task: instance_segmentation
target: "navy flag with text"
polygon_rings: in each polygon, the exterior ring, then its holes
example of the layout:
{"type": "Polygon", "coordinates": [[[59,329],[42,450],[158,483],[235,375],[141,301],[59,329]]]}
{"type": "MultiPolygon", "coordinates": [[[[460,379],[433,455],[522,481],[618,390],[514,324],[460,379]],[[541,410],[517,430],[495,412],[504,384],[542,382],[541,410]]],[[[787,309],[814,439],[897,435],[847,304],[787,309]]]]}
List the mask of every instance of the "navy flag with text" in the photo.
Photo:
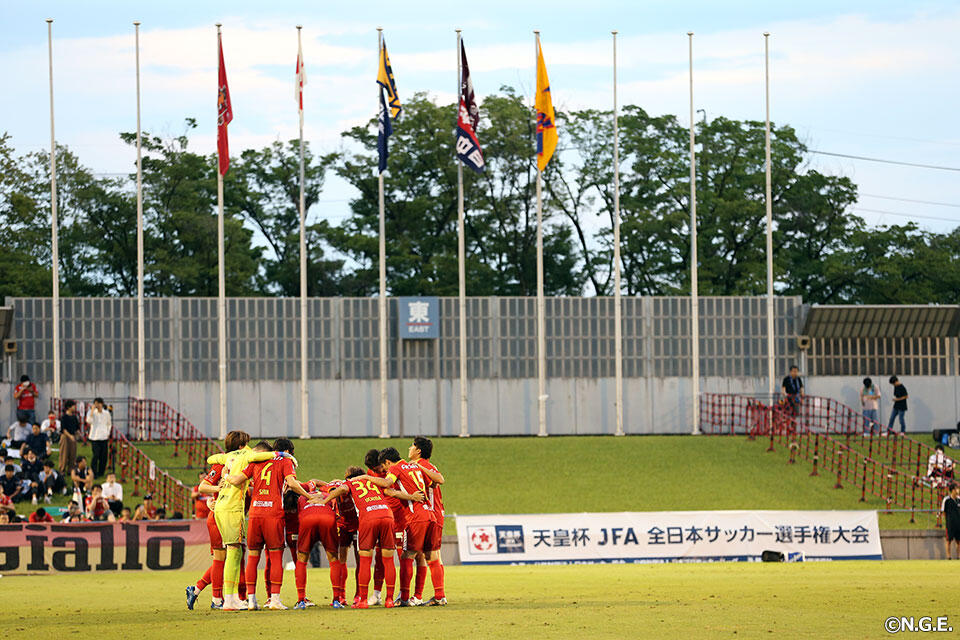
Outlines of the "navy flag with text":
{"type": "Polygon", "coordinates": [[[456,153],[460,160],[474,171],[483,172],[485,167],[482,150],[479,144],[476,133],[479,122],[479,112],[476,102],[463,42],[461,40],[461,57],[462,65],[456,137],[456,153]]]}

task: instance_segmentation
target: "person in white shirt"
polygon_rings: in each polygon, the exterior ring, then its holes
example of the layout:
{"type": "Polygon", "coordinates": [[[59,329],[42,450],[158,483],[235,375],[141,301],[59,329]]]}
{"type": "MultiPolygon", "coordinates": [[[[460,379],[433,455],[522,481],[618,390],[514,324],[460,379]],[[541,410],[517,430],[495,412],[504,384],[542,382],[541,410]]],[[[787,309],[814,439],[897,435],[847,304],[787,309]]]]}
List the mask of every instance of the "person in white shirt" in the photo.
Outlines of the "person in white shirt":
{"type": "Polygon", "coordinates": [[[954,475],[954,462],[949,458],[944,455],[943,445],[937,444],[935,450],[935,452],[928,457],[928,464],[927,477],[935,487],[945,484],[948,480],[952,480],[954,475]]]}
{"type": "Polygon", "coordinates": [[[7,436],[9,442],[7,446],[13,449],[20,449],[32,432],[32,426],[25,421],[19,419],[9,426],[7,436]]]}
{"type": "Polygon", "coordinates": [[[41,431],[46,434],[51,442],[55,443],[59,441],[61,428],[60,422],[56,417],[55,412],[51,411],[46,419],[41,424],[41,431]]]}
{"type": "Polygon", "coordinates": [[[86,418],[86,423],[89,428],[89,438],[92,449],[92,456],[91,467],[95,477],[102,477],[107,466],[108,444],[112,429],[112,418],[110,412],[105,408],[103,398],[97,397],[94,401],[94,405],[86,418]]]}
{"type": "Polygon", "coordinates": [[[107,474],[105,482],[101,485],[103,496],[108,502],[111,510],[115,515],[119,516],[123,509],[123,486],[116,481],[116,474],[112,472],[107,474]]]}

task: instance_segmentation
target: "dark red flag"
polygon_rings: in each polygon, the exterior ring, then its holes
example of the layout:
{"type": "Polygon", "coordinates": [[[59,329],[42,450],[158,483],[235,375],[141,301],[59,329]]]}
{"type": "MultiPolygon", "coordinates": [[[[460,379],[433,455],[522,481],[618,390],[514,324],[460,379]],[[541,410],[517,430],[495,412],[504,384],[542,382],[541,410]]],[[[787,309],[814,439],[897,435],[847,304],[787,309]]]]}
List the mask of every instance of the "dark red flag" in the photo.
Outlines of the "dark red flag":
{"type": "Polygon", "coordinates": [[[218,33],[219,60],[218,103],[217,107],[218,117],[217,143],[220,175],[225,175],[229,166],[229,152],[227,130],[227,126],[232,120],[233,116],[222,48],[222,41],[218,33]]]}

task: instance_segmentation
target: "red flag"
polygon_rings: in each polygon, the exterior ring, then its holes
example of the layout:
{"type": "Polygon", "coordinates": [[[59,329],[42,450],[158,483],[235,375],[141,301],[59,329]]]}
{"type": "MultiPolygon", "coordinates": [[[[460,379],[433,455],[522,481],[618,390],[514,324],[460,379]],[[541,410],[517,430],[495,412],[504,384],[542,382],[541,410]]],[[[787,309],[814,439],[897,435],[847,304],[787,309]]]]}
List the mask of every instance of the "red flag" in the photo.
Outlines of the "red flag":
{"type": "Polygon", "coordinates": [[[222,48],[222,41],[218,33],[219,57],[218,107],[217,105],[218,118],[217,143],[220,175],[225,175],[229,166],[229,153],[227,131],[227,126],[232,120],[233,116],[222,48]]]}

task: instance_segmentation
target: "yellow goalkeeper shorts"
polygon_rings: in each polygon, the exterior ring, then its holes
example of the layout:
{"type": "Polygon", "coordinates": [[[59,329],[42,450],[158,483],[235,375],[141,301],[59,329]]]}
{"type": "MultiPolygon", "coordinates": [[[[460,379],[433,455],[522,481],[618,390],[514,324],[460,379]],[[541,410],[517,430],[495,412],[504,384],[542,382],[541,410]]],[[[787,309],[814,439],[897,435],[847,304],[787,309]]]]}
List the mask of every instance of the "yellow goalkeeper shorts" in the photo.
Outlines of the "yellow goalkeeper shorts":
{"type": "Polygon", "coordinates": [[[224,545],[243,543],[245,536],[245,523],[243,511],[215,511],[215,521],[220,532],[224,545]]]}

